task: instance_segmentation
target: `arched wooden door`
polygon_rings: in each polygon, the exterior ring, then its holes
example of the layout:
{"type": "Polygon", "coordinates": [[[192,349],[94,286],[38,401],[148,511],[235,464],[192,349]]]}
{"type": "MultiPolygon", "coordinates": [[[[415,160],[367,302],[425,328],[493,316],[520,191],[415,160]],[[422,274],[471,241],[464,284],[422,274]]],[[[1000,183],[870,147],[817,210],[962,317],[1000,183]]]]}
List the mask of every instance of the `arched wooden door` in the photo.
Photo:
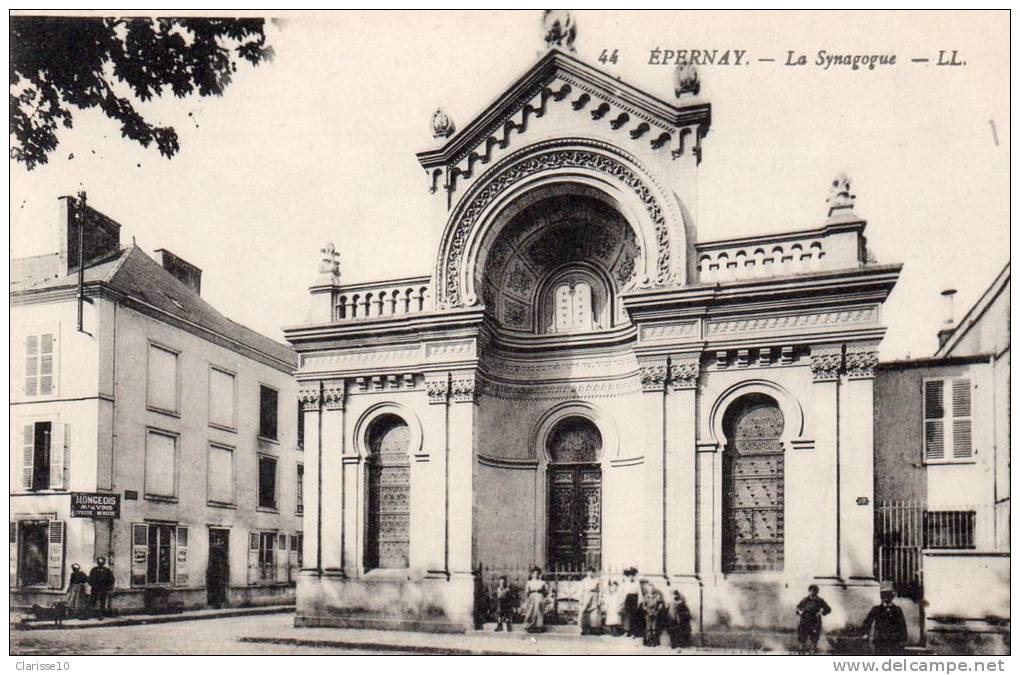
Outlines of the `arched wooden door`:
{"type": "Polygon", "coordinates": [[[589,566],[600,569],[602,544],[601,489],[602,470],[599,461],[602,443],[601,436],[593,423],[582,417],[571,417],[558,422],[549,435],[547,448],[551,462],[547,469],[548,484],[547,559],[550,567],[580,571],[589,566]]]}
{"type": "Polygon", "coordinates": [[[735,401],[727,411],[723,423],[727,443],[724,455],[722,568],[726,573],[783,570],[784,561],[784,457],[781,439],[785,420],[776,401],[766,395],[750,394],[735,401]]]}

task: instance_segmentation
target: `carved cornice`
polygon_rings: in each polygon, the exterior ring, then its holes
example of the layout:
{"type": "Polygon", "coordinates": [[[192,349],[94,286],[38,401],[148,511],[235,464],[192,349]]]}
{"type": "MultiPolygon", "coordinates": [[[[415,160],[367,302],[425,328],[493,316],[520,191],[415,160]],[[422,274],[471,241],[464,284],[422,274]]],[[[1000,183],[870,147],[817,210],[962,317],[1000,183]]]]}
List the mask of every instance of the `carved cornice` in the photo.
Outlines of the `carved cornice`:
{"type": "Polygon", "coordinates": [[[542,400],[549,401],[586,400],[604,398],[616,398],[640,392],[631,376],[625,379],[568,383],[530,384],[522,383],[518,384],[484,381],[483,386],[484,395],[503,400],[542,400]]]}
{"type": "Polygon", "coordinates": [[[706,334],[713,335],[723,333],[730,333],[774,330],[778,329],[865,323],[873,323],[877,321],[877,309],[872,307],[864,309],[790,315],[762,317],[721,321],[709,321],[705,327],[706,334]]]}
{"type": "Polygon", "coordinates": [[[450,388],[450,382],[449,373],[434,373],[426,374],[425,379],[425,386],[430,404],[445,404],[449,398],[450,388]]]}
{"type": "Polygon", "coordinates": [[[326,410],[343,410],[345,401],[346,390],[345,389],[345,380],[340,379],[336,380],[328,380],[322,382],[322,402],[326,410]]]}
{"type": "Polygon", "coordinates": [[[875,377],[875,369],[879,361],[877,345],[847,345],[845,357],[845,364],[847,376],[851,379],[866,379],[875,377]]]}
{"type": "Polygon", "coordinates": [[[813,380],[817,382],[838,380],[843,363],[843,350],[841,345],[833,346],[811,347],[810,364],[813,380]]]}
{"type": "Polygon", "coordinates": [[[669,370],[669,379],[672,390],[692,389],[696,387],[700,369],[700,360],[696,357],[690,358],[674,359],[670,361],[669,370]]]}
{"type": "Polygon", "coordinates": [[[668,375],[666,363],[640,365],[639,369],[641,385],[644,392],[660,392],[665,390],[668,375]]]}
{"type": "Polygon", "coordinates": [[[315,381],[313,382],[304,382],[299,384],[298,396],[302,411],[309,412],[318,412],[320,404],[320,382],[315,381]]]}
{"type": "Polygon", "coordinates": [[[474,375],[455,375],[451,381],[450,388],[450,396],[454,403],[476,403],[480,392],[480,388],[474,375]]]}

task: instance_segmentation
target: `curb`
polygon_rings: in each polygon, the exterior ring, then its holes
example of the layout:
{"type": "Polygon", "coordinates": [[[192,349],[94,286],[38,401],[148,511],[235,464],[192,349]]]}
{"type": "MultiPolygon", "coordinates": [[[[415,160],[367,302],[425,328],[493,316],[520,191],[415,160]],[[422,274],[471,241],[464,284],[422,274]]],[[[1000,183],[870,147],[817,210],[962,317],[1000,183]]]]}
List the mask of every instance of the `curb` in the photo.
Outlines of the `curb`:
{"type": "Polygon", "coordinates": [[[50,621],[33,621],[15,623],[11,624],[11,629],[24,631],[41,630],[79,629],[117,627],[213,619],[295,612],[295,607],[291,606],[271,606],[233,609],[213,613],[195,614],[184,613],[168,615],[148,615],[136,618],[128,617],[111,619],[86,623],[70,623],[76,619],[68,619],[59,626],[50,621]]]}

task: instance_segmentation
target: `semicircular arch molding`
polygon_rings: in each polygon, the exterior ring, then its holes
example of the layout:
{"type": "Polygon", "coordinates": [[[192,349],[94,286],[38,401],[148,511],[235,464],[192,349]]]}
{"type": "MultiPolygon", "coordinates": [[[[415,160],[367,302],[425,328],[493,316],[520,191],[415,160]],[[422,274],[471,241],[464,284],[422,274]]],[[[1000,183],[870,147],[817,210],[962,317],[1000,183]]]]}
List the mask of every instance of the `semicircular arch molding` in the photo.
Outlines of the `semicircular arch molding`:
{"type": "Polygon", "coordinates": [[[723,392],[712,405],[709,415],[709,428],[712,442],[720,449],[724,449],[727,440],[724,429],[724,418],[728,409],[738,400],[747,394],[758,394],[766,396],[776,401],[783,416],[785,423],[780,440],[787,446],[790,441],[803,438],[804,430],[804,416],[802,407],[798,399],[783,386],[768,380],[761,379],[745,381],[735,384],[723,392]]]}
{"type": "Polygon", "coordinates": [[[529,442],[531,457],[544,465],[552,463],[548,448],[549,436],[559,423],[571,417],[579,417],[590,421],[596,428],[601,436],[601,454],[600,461],[604,463],[618,456],[620,447],[618,431],[614,420],[598,407],[590,403],[582,401],[571,401],[558,404],[545,412],[539,419],[532,431],[529,442]]]}
{"type": "Polygon", "coordinates": [[[370,407],[360,416],[354,427],[353,436],[355,450],[361,459],[366,459],[372,454],[369,446],[368,435],[376,421],[387,416],[394,416],[399,418],[408,426],[409,434],[408,454],[413,455],[420,454],[423,446],[423,434],[421,422],[417,415],[409,408],[401,404],[393,402],[381,402],[370,407]]]}

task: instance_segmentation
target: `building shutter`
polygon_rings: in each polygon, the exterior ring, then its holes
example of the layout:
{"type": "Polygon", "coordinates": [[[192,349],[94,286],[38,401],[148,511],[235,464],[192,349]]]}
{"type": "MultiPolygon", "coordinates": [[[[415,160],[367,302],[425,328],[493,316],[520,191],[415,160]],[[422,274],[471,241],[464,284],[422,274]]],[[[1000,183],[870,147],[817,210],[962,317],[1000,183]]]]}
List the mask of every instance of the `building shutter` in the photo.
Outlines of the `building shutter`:
{"type": "Polygon", "coordinates": [[[972,414],[971,383],[970,379],[957,379],[952,381],[952,407],[953,411],[952,432],[952,450],[954,459],[969,459],[973,456],[972,437],[972,414]]]}
{"type": "Polygon", "coordinates": [[[287,535],[280,533],[277,538],[277,545],[275,553],[276,581],[282,583],[289,581],[289,572],[287,539],[287,535]]]}
{"type": "Polygon", "coordinates": [[[48,587],[52,589],[61,590],[63,586],[64,556],[64,542],[65,538],[64,521],[50,521],[48,525],[48,548],[47,563],[48,587]]]}
{"type": "Polygon", "coordinates": [[[289,555],[289,569],[290,567],[289,581],[295,581],[299,571],[298,558],[298,551],[300,544],[299,535],[291,535],[290,539],[291,545],[289,555]]]}
{"type": "Polygon", "coordinates": [[[50,439],[49,489],[66,489],[65,473],[67,465],[68,445],[68,425],[55,422],[52,425],[52,431],[50,439]]]}
{"type": "Polygon", "coordinates": [[[54,364],[55,342],[53,333],[47,333],[39,336],[39,354],[38,387],[40,396],[48,396],[52,394],[54,389],[54,364]]]}
{"type": "Polygon", "coordinates": [[[148,563],[148,526],[145,524],[132,524],[132,531],[131,586],[144,586],[146,582],[148,563]]]}
{"type": "Polygon", "coordinates": [[[939,461],[945,459],[945,437],[944,380],[932,380],[924,382],[924,457],[926,461],[939,461]]]}
{"type": "Polygon", "coordinates": [[[259,534],[256,532],[251,532],[249,536],[248,565],[248,583],[252,584],[256,583],[259,577],[259,534]]]}
{"type": "Polygon", "coordinates": [[[9,535],[10,543],[10,584],[9,588],[13,589],[17,587],[17,539],[18,523],[10,520],[10,531],[9,535]]]}
{"type": "Polygon", "coordinates": [[[35,335],[31,335],[25,337],[25,375],[24,392],[26,396],[38,396],[39,372],[39,336],[35,335]]]}
{"type": "Polygon", "coordinates": [[[187,586],[189,582],[189,570],[188,541],[189,533],[188,528],[178,526],[177,529],[176,554],[175,563],[175,586],[187,586]]]}
{"type": "Polygon", "coordinates": [[[23,449],[22,472],[22,488],[26,490],[31,490],[33,486],[34,458],[34,424],[27,424],[23,426],[23,449]]]}

